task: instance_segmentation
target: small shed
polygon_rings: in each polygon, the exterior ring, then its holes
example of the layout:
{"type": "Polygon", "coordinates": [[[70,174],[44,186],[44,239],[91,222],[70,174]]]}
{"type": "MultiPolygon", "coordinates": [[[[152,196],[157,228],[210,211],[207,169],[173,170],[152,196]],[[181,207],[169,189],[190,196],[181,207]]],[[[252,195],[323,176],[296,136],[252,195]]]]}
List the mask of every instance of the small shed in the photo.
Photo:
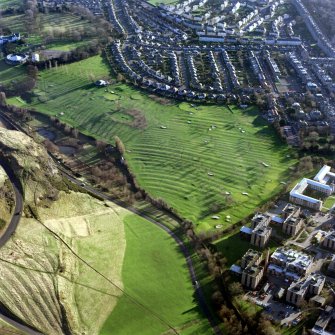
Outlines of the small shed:
{"type": "Polygon", "coordinates": [[[283,298],[285,291],[285,289],[283,288],[281,288],[276,292],[275,297],[279,299],[283,298]]]}
{"type": "Polygon", "coordinates": [[[242,270],[240,266],[234,264],[230,267],[230,271],[232,271],[234,273],[239,275],[242,274],[242,270]]]}
{"type": "Polygon", "coordinates": [[[104,80],[99,80],[95,82],[95,85],[98,87],[104,87],[108,85],[108,82],[104,80]]]}
{"type": "Polygon", "coordinates": [[[243,226],[240,230],[240,233],[243,234],[251,235],[252,233],[252,229],[248,227],[243,226]]]}

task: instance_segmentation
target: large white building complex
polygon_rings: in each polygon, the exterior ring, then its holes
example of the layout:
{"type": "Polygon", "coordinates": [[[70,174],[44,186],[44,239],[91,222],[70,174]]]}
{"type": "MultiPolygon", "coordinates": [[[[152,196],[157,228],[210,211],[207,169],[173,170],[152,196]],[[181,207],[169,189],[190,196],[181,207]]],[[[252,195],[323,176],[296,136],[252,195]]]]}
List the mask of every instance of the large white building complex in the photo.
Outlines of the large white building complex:
{"type": "Polygon", "coordinates": [[[317,210],[321,210],[323,204],[322,200],[314,198],[310,196],[302,194],[308,189],[319,192],[326,196],[329,196],[334,193],[335,189],[335,173],[331,172],[330,173],[331,167],[326,165],[321,168],[321,169],[313,179],[304,178],[294,187],[290,193],[290,202],[308,207],[317,210]]]}

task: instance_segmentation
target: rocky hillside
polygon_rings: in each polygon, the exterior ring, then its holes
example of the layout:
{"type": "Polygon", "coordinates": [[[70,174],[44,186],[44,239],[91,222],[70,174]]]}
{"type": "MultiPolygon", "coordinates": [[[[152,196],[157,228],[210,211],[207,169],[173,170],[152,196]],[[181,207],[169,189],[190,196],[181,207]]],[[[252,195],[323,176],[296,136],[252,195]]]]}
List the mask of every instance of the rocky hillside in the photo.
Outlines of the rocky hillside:
{"type": "Polygon", "coordinates": [[[0,157],[7,161],[16,174],[20,179],[23,185],[25,192],[25,199],[27,204],[34,205],[43,200],[51,200],[56,198],[58,193],[57,186],[62,180],[61,176],[59,175],[54,163],[43,147],[39,145],[31,138],[21,132],[0,128],[0,157]]]}
{"type": "Polygon", "coordinates": [[[6,173],[0,165],[0,237],[3,231],[5,231],[6,225],[9,223],[14,206],[15,202],[13,189],[8,177],[6,173]]]}
{"type": "MultiPolygon", "coordinates": [[[[25,195],[25,209],[18,227],[12,237],[0,250],[0,307],[32,327],[47,335],[97,335],[104,322],[115,306],[122,293],[122,267],[126,245],[123,219],[129,213],[116,205],[100,201],[84,193],[78,192],[61,175],[43,147],[34,142],[31,138],[19,132],[0,128],[0,159],[10,165],[22,182],[25,195]]],[[[4,184],[6,180],[5,174],[2,179],[4,184]]]]}

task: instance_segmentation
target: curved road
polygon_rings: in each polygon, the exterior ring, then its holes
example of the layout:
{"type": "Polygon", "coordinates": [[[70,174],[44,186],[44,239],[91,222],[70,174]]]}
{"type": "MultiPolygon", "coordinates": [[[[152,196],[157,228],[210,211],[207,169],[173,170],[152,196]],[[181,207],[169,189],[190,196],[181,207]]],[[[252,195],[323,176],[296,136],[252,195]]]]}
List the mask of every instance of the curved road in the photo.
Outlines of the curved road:
{"type": "MultiPolygon", "coordinates": [[[[82,182],[71,176],[62,169],[60,170],[67,179],[86,190],[88,192],[101,198],[112,202],[128,210],[137,215],[138,215],[162,229],[172,237],[179,247],[185,258],[193,285],[196,291],[197,298],[201,309],[208,320],[213,330],[214,334],[221,335],[222,333],[218,326],[216,326],[206,302],[204,294],[197,280],[197,278],[191,257],[189,251],[183,242],[174,232],[164,225],[144,214],[132,206],[128,206],[121,201],[116,200],[104,193],[99,191],[92,187],[87,185],[83,185],[82,182]]],[[[3,161],[1,164],[8,176],[12,184],[15,195],[15,205],[14,214],[5,233],[0,238],[0,249],[9,240],[15,231],[20,221],[23,205],[24,204],[22,187],[20,181],[15,176],[12,170],[3,161]]],[[[19,323],[0,313],[0,318],[4,320],[8,323],[31,335],[41,335],[41,333],[19,323]]]]}
{"type": "MultiPolygon", "coordinates": [[[[69,174],[58,164],[59,169],[61,172],[67,179],[81,187],[90,193],[104,199],[112,202],[122,207],[154,224],[167,233],[173,238],[179,247],[185,258],[193,285],[196,293],[200,308],[208,320],[215,335],[222,335],[222,332],[215,322],[206,302],[205,296],[201,287],[199,284],[189,250],[181,239],[170,229],[166,226],[144,214],[135,208],[127,205],[123,202],[115,199],[108,195],[90,186],[86,185],[69,174]]],[[[21,214],[23,207],[23,191],[20,183],[15,176],[12,170],[4,163],[0,162],[8,175],[12,183],[16,198],[16,203],[14,215],[5,233],[0,239],[0,248],[7,242],[16,229],[20,220],[21,214]]],[[[26,133],[23,129],[12,122],[7,116],[2,113],[0,113],[9,124],[15,129],[26,133]]],[[[29,328],[29,334],[36,335],[40,335],[42,334],[29,328]]],[[[17,326],[18,323],[12,320],[13,325],[17,326]]],[[[51,155],[49,156],[54,159],[57,165],[57,160],[51,155]]],[[[3,317],[1,313],[0,312],[0,317],[3,317]]]]}
{"type": "Polygon", "coordinates": [[[15,205],[14,214],[9,224],[7,229],[4,234],[0,237],[0,248],[5,245],[5,244],[10,238],[15,231],[19,223],[21,217],[21,213],[23,209],[23,194],[21,184],[19,180],[15,177],[14,173],[8,166],[8,165],[1,161],[0,160],[0,165],[2,166],[9,178],[13,188],[15,195],[15,205]]]}
{"type": "MultiPolygon", "coordinates": [[[[4,246],[11,237],[15,231],[20,221],[24,203],[23,196],[23,191],[22,186],[19,180],[15,175],[11,168],[4,162],[0,160],[0,165],[2,166],[9,178],[13,188],[15,195],[15,205],[14,214],[5,232],[0,238],[0,248],[4,246]]],[[[19,329],[27,334],[34,335],[44,335],[41,333],[36,331],[28,326],[22,324],[1,313],[0,310],[0,318],[15,328],[19,329]]]]}
{"type": "Polygon", "coordinates": [[[194,286],[199,304],[199,306],[204,314],[208,320],[213,330],[214,334],[218,335],[222,335],[222,331],[220,329],[215,323],[211,313],[207,305],[206,301],[205,296],[200,285],[199,284],[191,257],[188,249],[185,245],[183,241],[170,229],[166,226],[146,215],[142,213],[134,207],[126,205],[124,202],[117,200],[106,194],[102,192],[97,190],[91,186],[84,184],[80,181],[75,178],[62,169],[60,167],[59,171],[60,170],[65,177],[69,180],[87,191],[92,194],[97,196],[101,198],[112,202],[122,207],[154,224],[169,234],[175,241],[179,247],[185,258],[189,271],[193,286],[194,286]]]}

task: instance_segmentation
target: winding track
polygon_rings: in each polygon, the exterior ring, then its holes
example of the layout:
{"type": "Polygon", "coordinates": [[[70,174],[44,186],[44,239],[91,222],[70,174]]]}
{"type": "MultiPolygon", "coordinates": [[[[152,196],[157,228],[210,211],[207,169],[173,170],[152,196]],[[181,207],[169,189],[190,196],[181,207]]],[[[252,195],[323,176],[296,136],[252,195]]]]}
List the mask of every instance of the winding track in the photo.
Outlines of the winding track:
{"type": "MultiPolygon", "coordinates": [[[[170,229],[166,226],[144,214],[135,208],[127,205],[121,201],[115,199],[105,193],[101,192],[90,186],[86,185],[82,185],[82,181],[78,180],[66,172],[59,165],[59,169],[63,176],[72,182],[84,189],[88,192],[101,198],[112,202],[122,207],[152,223],[163,230],[173,238],[179,247],[184,256],[196,294],[199,305],[200,308],[208,320],[215,335],[222,335],[222,331],[216,324],[209,308],[206,302],[205,296],[201,287],[198,281],[189,250],[181,239],[170,229]]],[[[21,184],[7,164],[0,162],[9,177],[14,189],[16,200],[15,212],[9,225],[6,231],[0,239],[0,248],[6,243],[15,231],[19,223],[23,206],[23,192],[21,184]]],[[[6,319],[6,322],[10,323],[14,326],[32,335],[42,335],[42,334],[15,321],[5,316],[0,313],[0,318],[6,319]]],[[[25,132],[22,128],[13,123],[6,115],[0,112],[4,119],[16,130],[25,132]]]]}
{"type": "Polygon", "coordinates": [[[60,170],[67,179],[84,189],[88,192],[105,200],[111,201],[117,205],[124,208],[137,215],[154,224],[158,227],[163,230],[171,236],[175,241],[179,247],[184,256],[190,275],[196,293],[200,308],[208,320],[212,328],[214,334],[218,335],[222,335],[222,332],[218,326],[216,325],[211,313],[206,302],[205,296],[199,283],[197,279],[196,273],[194,267],[189,251],[182,240],[170,229],[166,226],[159,222],[142,213],[134,207],[126,205],[124,202],[115,199],[108,195],[104,193],[99,191],[92,187],[87,185],[83,185],[82,182],[73,177],[61,168],[60,170]]]}
{"type": "MultiPolygon", "coordinates": [[[[22,186],[19,180],[15,175],[12,169],[4,162],[0,160],[0,165],[2,166],[9,178],[13,188],[15,195],[15,206],[14,213],[10,222],[4,234],[0,238],[0,248],[4,246],[11,237],[17,228],[21,218],[24,203],[22,186]]],[[[0,310],[0,318],[9,324],[18,329],[28,334],[33,335],[43,335],[43,334],[27,326],[20,323],[1,313],[0,310]]]]}
{"type": "Polygon", "coordinates": [[[0,248],[5,245],[5,244],[10,238],[15,231],[18,225],[21,218],[21,213],[23,209],[23,195],[22,188],[20,182],[15,176],[13,171],[9,168],[7,164],[2,161],[0,161],[0,165],[2,166],[9,178],[13,188],[15,195],[15,205],[14,214],[9,224],[7,229],[4,234],[0,237],[0,248]]]}

